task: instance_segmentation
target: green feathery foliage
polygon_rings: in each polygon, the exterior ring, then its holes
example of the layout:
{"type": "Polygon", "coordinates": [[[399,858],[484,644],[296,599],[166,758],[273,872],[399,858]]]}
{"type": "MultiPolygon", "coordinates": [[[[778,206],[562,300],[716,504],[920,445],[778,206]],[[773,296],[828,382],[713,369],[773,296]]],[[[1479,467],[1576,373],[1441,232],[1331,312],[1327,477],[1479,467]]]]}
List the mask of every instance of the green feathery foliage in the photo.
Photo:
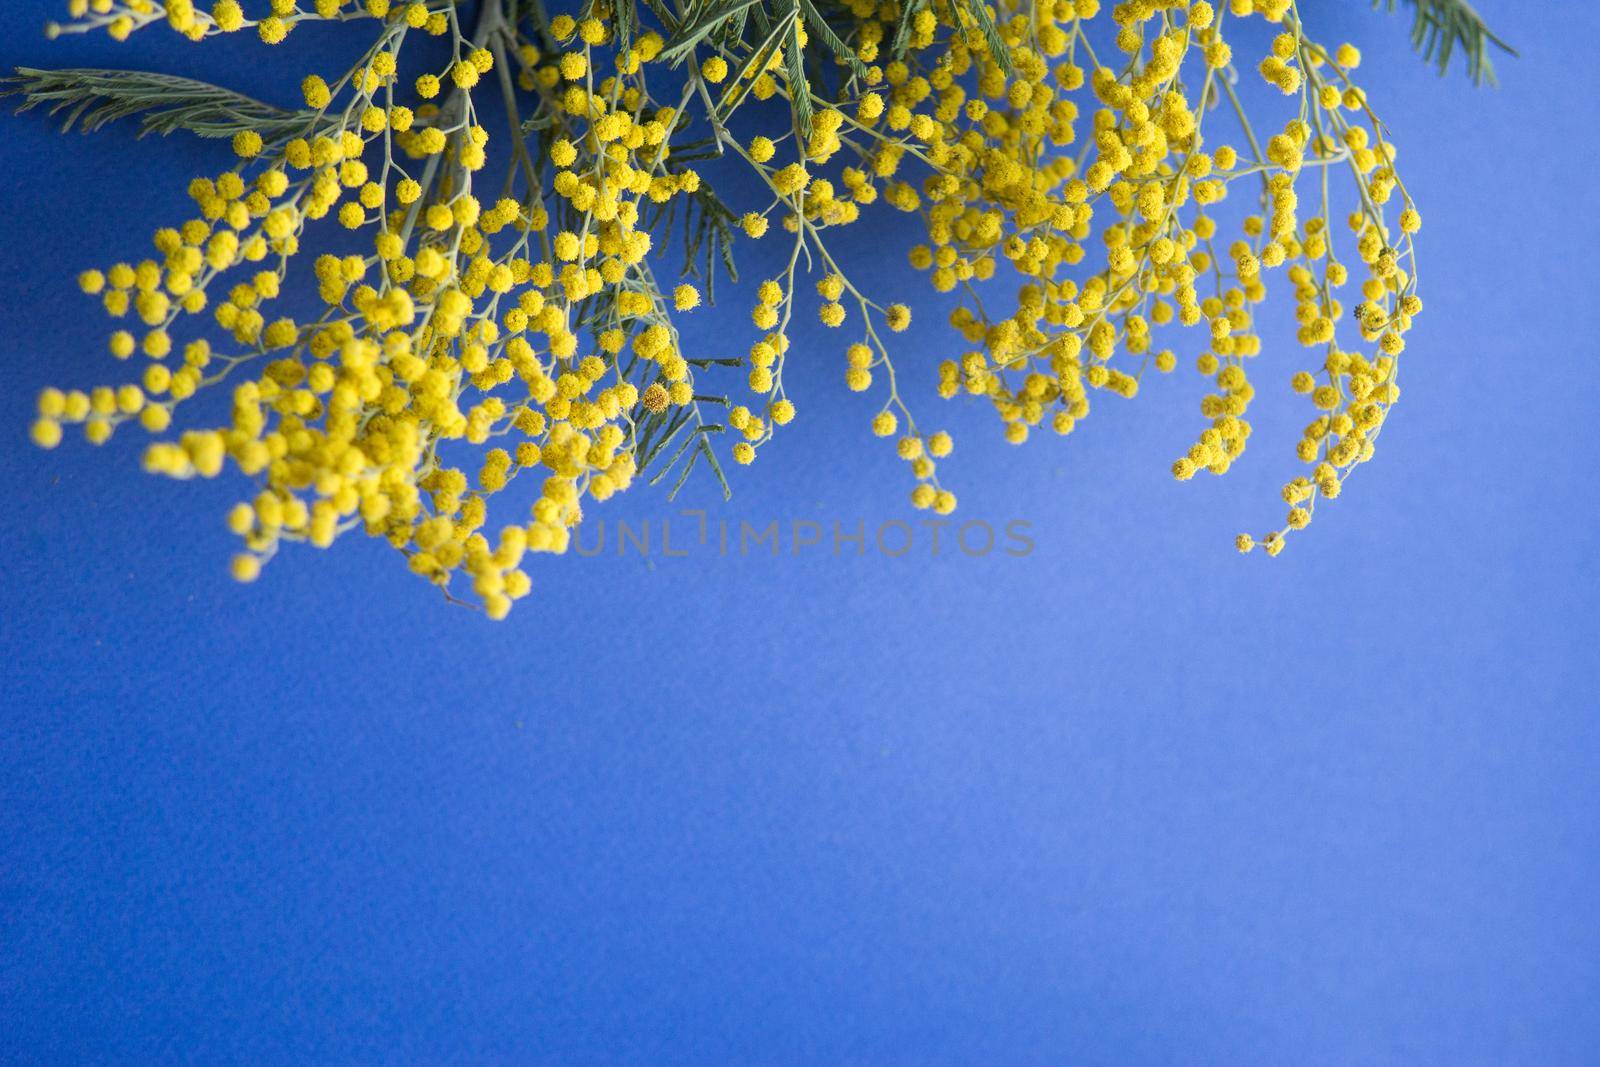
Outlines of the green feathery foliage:
{"type": "MultiPolygon", "coordinates": [[[[1414,12],[1411,36],[1414,47],[1426,60],[1436,62],[1442,75],[1447,72],[1452,58],[1458,51],[1465,57],[1466,70],[1475,84],[1494,84],[1495,80],[1492,62],[1489,54],[1491,45],[1514,57],[1518,54],[1509,44],[1492,32],[1467,0],[1406,0],[1414,12]]],[[[1391,12],[1397,8],[1397,0],[1373,0],[1373,8],[1384,7],[1391,12]]]]}
{"type": "Polygon", "coordinates": [[[244,130],[255,130],[268,142],[301,133],[315,117],[311,111],[282,109],[212,84],[176,76],[129,70],[17,68],[13,76],[0,80],[0,95],[22,95],[19,112],[43,105],[54,116],[64,115],[63,128],[92,132],[119,119],[140,116],[140,136],[185,131],[209,138],[231,137],[244,130]]]}

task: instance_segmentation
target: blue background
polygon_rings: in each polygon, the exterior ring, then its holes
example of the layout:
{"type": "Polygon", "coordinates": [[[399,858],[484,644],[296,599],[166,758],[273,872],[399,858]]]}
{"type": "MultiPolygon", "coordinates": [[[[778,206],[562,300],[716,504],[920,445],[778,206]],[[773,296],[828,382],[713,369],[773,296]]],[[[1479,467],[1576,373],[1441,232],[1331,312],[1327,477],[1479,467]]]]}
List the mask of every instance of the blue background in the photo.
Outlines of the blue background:
{"type": "MultiPolygon", "coordinates": [[[[76,270],[144,252],[153,226],[184,217],[183,183],[224,160],[217,144],[60,134],[37,114],[3,120],[0,231],[0,656],[0,1057],[15,1062],[539,1061],[645,1063],[1595,1063],[1600,984],[1600,737],[1595,698],[1595,300],[1581,269],[1597,245],[1590,107],[1600,15],[1591,4],[1482,2],[1485,15],[1524,51],[1493,92],[1438,78],[1411,55],[1397,19],[1331,0],[1311,6],[1314,30],[1365,49],[1365,81],[1403,150],[1403,173],[1423,209],[1424,315],[1406,356],[1405,393],[1375,461],[1278,561],[1233,554],[1231,534],[1273,522],[1302,411],[1281,386],[1298,362],[1284,308],[1273,328],[1254,447],[1229,477],[1175,485],[1165,470],[1199,425],[1192,372],[1150,382],[1135,404],[1103,402],[1079,435],[1011,450],[979,408],[938,404],[926,375],[906,384],[959,438],[948,470],[969,518],[1031,521],[1038,549],[1028,557],[719,557],[538,560],[534,596],[500,626],[444,604],[378,543],[285,553],[249,588],[225,577],[232,540],[219,521],[239,483],[171,484],[138,473],[136,431],[97,451],[75,438],[46,455],[25,439],[39,387],[107,381],[106,323],[70,286],[76,270]]],[[[719,518],[879,522],[905,516],[905,471],[864,429],[869,403],[839,387],[838,335],[802,332],[790,384],[803,416],[746,472],[719,518]]],[[[213,77],[279,101],[306,70],[331,70],[355,38],[301,33],[282,54],[241,39],[193,48],[164,34],[44,42],[38,24],[58,6],[19,1],[0,8],[0,65],[136,65],[213,77]]],[[[642,492],[605,506],[605,517],[661,520],[678,508],[642,492]]],[[[942,355],[951,342],[928,313],[911,344],[942,355]]],[[[699,315],[705,337],[745,314],[740,300],[699,315]]],[[[895,261],[882,279],[923,293],[895,261]]],[[[721,505],[698,478],[688,503],[721,505]]]]}

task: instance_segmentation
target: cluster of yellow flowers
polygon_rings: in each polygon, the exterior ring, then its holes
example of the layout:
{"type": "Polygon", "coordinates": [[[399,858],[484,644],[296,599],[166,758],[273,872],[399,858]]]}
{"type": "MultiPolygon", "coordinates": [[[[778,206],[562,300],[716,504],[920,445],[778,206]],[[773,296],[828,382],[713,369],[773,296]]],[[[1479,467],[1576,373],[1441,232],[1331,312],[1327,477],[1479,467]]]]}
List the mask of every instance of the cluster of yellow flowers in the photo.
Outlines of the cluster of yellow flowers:
{"type": "Polygon", "coordinates": [[[949,322],[970,350],[927,371],[941,396],[986,396],[1015,444],[1043,423],[1066,435],[1089,414],[1093,390],[1134,397],[1146,368],[1173,372],[1179,357],[1154,337],[1169,324],[1204,328],[1195,368],[1210,381],[1195,442],[1172,466],[1176,478],[1227,471],[1250,437],[1251,367],[1263,354],[1254,319],[1271,271],[1282,269],[1294,289],[1300,343],[1320,354],[1321,367],[1278,372],[1317,409],[1296,451],[1311,471],[1285,485],[1286,520],[1258,542],[1271,555],[1366,458],[1397,395],[1396,361],[1419,305],[1412,238],[1421,222],[1394,170],[1394,150],[1351,75],[1360,58],[1349,45],[1330,52],[1306,37],[1293,0],[1128,0],[1103,12],[1099,0],[901,6],[901,0],[738,7],[739,25],[704,33],[705,4],[658,9],[659,33],[606,3],[549,19],[514,1],[272,0],[252,19],[236,0],[72,0],[67,31],[103,28],[119,39],[158,21],[191,38],[248,30],[274,45],[307,20],[371,18],[377,37],[356,65],[332,82],[309,72],[301,84],[305,108],[266,128],[234,131],[235,166],[190,185],[195,217],[155,233],[153,257],[84,273],[79,282],[118,321],[110,354],[146,361],[134,384],[41,393],[33,440],[53,448],[71,423],[98,444],[129,420],[162,437],[145,451],[146,468],[175,478],[218,476],[230,462],[258,485],[226,518],[244,544],[232,571],[248,582],[286,541],[325,546],[353,528],[387,539],[450,597],[464,586],[497,619],[530,589],[524,554],[565,551],[587,500],[604,501],[653,467],[718,466],[712,438],[733,434],[732,458],[745,465],[797,413],[782,384],[791,320],[811,272],[820,322],[856,333],[843,349],[849,390],[885,388],[870,425],[912,468],[912,505],[948,514],[957,502],[936,476],[952,437],[920,430],[898,390],[889,337],[911,323],[908,305],[875,301],[838,264],[824,238],[879,200],[922,219],[928,238],[908,258],[954,306],[949,322]],[[695,284],[660,285],[650,257],[675,211],[723,241],[763,239],[773,218],[790,237],[786,269],[756,286],[748,355],[703,359],[682,349],[675,319],[703,302],[695,284]],[[1277,26],[1258,75],[1298,106],[1263,144],[1248,119],[1223,23],[1253,16],[1277,26]],[[274,311],[309,225],[327,219],[370,236],[370,253],[314,258],[319,311],[301,319],[274,311]],[[691,163],[715,156],[744,161],[771,195],[754,211],[730,212],[691,163]],[[178,407],[209,385],[233,390],[229,425],[169,435],[178,407]],[[747,99],[788,101],[790,128],[739,138],[728,129],[747,99]],[[531,511],[490,522],[489,500],[524,473],[539,481],[531,511]],[[416,33],[448,41],[442,69],[403,73],[404,45],[416,33]],[[1220,234],[1219,206],[1240,180],[1259,197],[1230,242],[1220,234]],[[748,401],[702,393],[699,378],[731,365],[745,372],[748,401]],[[475,93],[498,91],[511,129],[493,136],[480,123],[475,93]],[[835,84],[812,85],[800,55],[820,34],[835,84]],[[1244,145],[1212,144],[1202,131],[1226,105],[1244,145]],[[208,314],[227,344],[176,337],[182,321],[208,314]],[[1334,177],[1351,189],[1348,217],[1334,218],[1334,177]],[[1361,299],[1347,311],[1340,297],[1359,261],[1361,299]],[[1348,313],[1365,354],[1337,339],[1348,313]],[[651,95],[651,81],[673,88],[670,104],[651,95]]]}
{"type": "MultiPolygon", "coordinates": [[[[1397,395],[1397,358],[1421,302],[1416,293],[1413,236],[1421,222],[1393,167],[1395,152],[1350,74],[1361,58],[1349,44],[1330,53],[1305,36],[1293,0],[1235,0],[1221,12],[1204,0],[1143,0],[1113,7],[1115,60],[1097,57],[1090,32],[1099,0],[1078,0],[997,12],[1004,57],[993,54],[973,25],[949,34],[933,7],[915,13],[906,61],[889,62],[847,119],[860,166],[845,170],[845,183],[859,203],[881,198],[925,221],[929,240],[909,253],[937,292],[960,294],[950,322],[973,349],[939,365],[939,393],[988,397],[1002,421],[1007,440],[1021,444],[1045,419],[1057,434],[1069,434],[1090,411],[1093,389],[1133,397],[1147,368],[1171,373],[1179,357],[1154,339],[1157,326],[1204,326],[1209,335],[1193,366],[1217,387],[1201,398],[1202,427],[1193,445],[1172,464],[1175,478],[1225,473],[1251,436],[1246,414],[1254,392],[1247,368],[1262,353],[1252,308],[1266,299],[1265,272],[1283,267],[1295,290],[1299,343],[1322,353],[1321,379],[1306,369],[1284,375],[1319,409],[1296,450],[1313,471],[1284,486],[1285,523],[1259,541],[1270,555],[1282,550],[1286,533],[1308,525],[1316,497],[1335,497],[1354,466],[1371,457],[1378,432],[1397,395]],[[1300,106],[1263,146],[1241,101],[1222,21],[1253,14],[1280,27],[1258,69],[1263,80],[1300,106]],[[1239,179],[1259,187],[1259,211],[1242,219],[1238,237],[1223,246],[1215,208],[1239,179]],[[1370,356],[1341,347],[1336,326],[1346,311],[1336,291],[1348,285],[1357,259],[1364,276],[1352,317],[1370,356]],[[1226,101],[1247,147],[1207,143],[1202,131],[1209,113],[1226,101]],[[1334,219],[1333,172],[1349,182],[1353,211],[1334,219]],[[1004,262],[1018,283],[1003,304],[988,285],[1004,262]],[[1311,210],[1303,212],[1296,185],[1309,172],[1315,191],[1311,210]],[[1341,225],[1351,233],[1348,263],[1334,246],[1341,225]],[[1391,226],[1384,213],[1398,189],[1405,204],[1391,226]],[[908,157],[916,162],[920,182],[897,178],[908,157]],[[1080,138],[1081,95],[1095,106],[1080,138]]],[[[860,58],[875,61],[897,13],[863,0],[852,5],[860,58]]],[[[1241,552],[1257,546],[1255,537],[1239,535],[1241,552]]],[[[901,454],[926,463],[915,446],[901,454]]]]}

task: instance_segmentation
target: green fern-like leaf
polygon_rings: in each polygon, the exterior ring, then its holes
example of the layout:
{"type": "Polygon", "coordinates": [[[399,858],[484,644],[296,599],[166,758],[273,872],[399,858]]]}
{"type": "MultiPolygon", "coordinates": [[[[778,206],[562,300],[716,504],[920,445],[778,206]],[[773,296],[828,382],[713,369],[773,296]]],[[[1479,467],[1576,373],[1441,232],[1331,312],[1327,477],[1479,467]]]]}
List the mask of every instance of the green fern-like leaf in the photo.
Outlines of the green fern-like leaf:
{"type": "MultiPolygon", "coordinates": [[[[1512,56],[1517,55],[1509,44],[1493,33],[1467,0],[1405,0],[1415,12],[1411,33],[1413,45],[1425,60],[1437,63],[1441,74],[1447,72],[1452,58],[1459,51],[1464,57],[1467,72],[1475,84],[1494,83],[1495,79],[1490,53],[1492,47],[1512,56]]],[[[1385,7],[1392,12],[1398,5],[1397,0],[1373,0],[1373,8],[1385,7]]]]}
{"type": "Polygon", "coordinates": [[[53,116],[64,116],[63,128],[92,132],[119,119],[139,117],[141,136],[185,131],[209,138],[230,137],[243,130],[255,130],[269,143],[301,134],[316,121],[315,112],[285,110],[209,83],[168,75],[138,71],[83,69],[43,70],[18,67],[13,76],[0,81],[0,95],[21,95],[19,112],[42,106],[53,116]]]}

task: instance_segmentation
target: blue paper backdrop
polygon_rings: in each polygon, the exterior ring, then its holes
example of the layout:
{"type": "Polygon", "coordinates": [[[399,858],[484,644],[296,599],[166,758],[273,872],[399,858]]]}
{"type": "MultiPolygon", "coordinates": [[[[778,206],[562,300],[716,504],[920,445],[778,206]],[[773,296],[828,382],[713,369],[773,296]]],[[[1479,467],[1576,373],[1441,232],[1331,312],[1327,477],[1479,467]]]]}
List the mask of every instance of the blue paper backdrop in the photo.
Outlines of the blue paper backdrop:
{"type": "MultiPolygon", "coordinates": [[[[926,376],[904,384],[961,436],[948,470],[967,518],[1031,523],[1031,555],[834,554],[618,557],[537,561],[534,596],[501,626],[445,604],[375,543],[285,553],[248,589],[225,577],[232,540],[219,521],[239,483],[173,484],[139,474],[135,432],[98,451],[75,439],[46,455],[25,439],[37,388],[109,380],[102,319],[70,285],[76,270],[142,252],[154,225],[182,217],[186,178],[221,165],[217,144],[58,134],[39,115],[2,119],[0,519],[0,1058],[11,1062],[1516,1063],[1593,1063],[1599,1030],[1600,729],[1595,702],[1596,304],[1580,269],[1597,247],[1590,103],[1600,15],[1589,4],[1483,1],[1484,14],[1524,51],[1493,92],[1438,78],[1409,55],[1401,28],[1349,0],[1308,5],[1322,33],[1355,40],[1425,216],[1423,276],[1428,308],[1406,356],[1405,393],[1375,461],[1278,561],[1234,555],[1231,534],[1273,522],[1302,409],[1275,399],[1299,356],[1278,316],[1254,448],[1229,478],[1175,485],[1165,470],[1198,425],[1193,374],[1151,381],[1135,405],[1104,402],[1079,436],[1009,449],[982,410],[934,401],[926,376]]],[[[841,390],[838,334],[801,331],[791,384],[803,417],[736,480],[731,506],[698,479],[687,498],[719,519],[875,526],[906,515],[902,466],[863,430],[869,403],[841,390]]],[[[57,6],[20,0],[0,8],[0,65],[133,65],[219,78],[272,99],[348,52],[351,35],[301,33],[279,54],[244,39],[191,48],[165,34],[44,42],[38,26],[57,6]]],[[[601,512],[658,525],[679,508],[642,492],[601,512]]],[[[696,318],[707,344],[746,313],[732,300],[696,318]]],[[[951,343],[929,313],[910,336],[928,361],[951,343]]],[[[923,292],[897,259],[879,284],[923,292]]],[[[864,229],[844,237],[858,255],[882,255],[864,229]]]]}

